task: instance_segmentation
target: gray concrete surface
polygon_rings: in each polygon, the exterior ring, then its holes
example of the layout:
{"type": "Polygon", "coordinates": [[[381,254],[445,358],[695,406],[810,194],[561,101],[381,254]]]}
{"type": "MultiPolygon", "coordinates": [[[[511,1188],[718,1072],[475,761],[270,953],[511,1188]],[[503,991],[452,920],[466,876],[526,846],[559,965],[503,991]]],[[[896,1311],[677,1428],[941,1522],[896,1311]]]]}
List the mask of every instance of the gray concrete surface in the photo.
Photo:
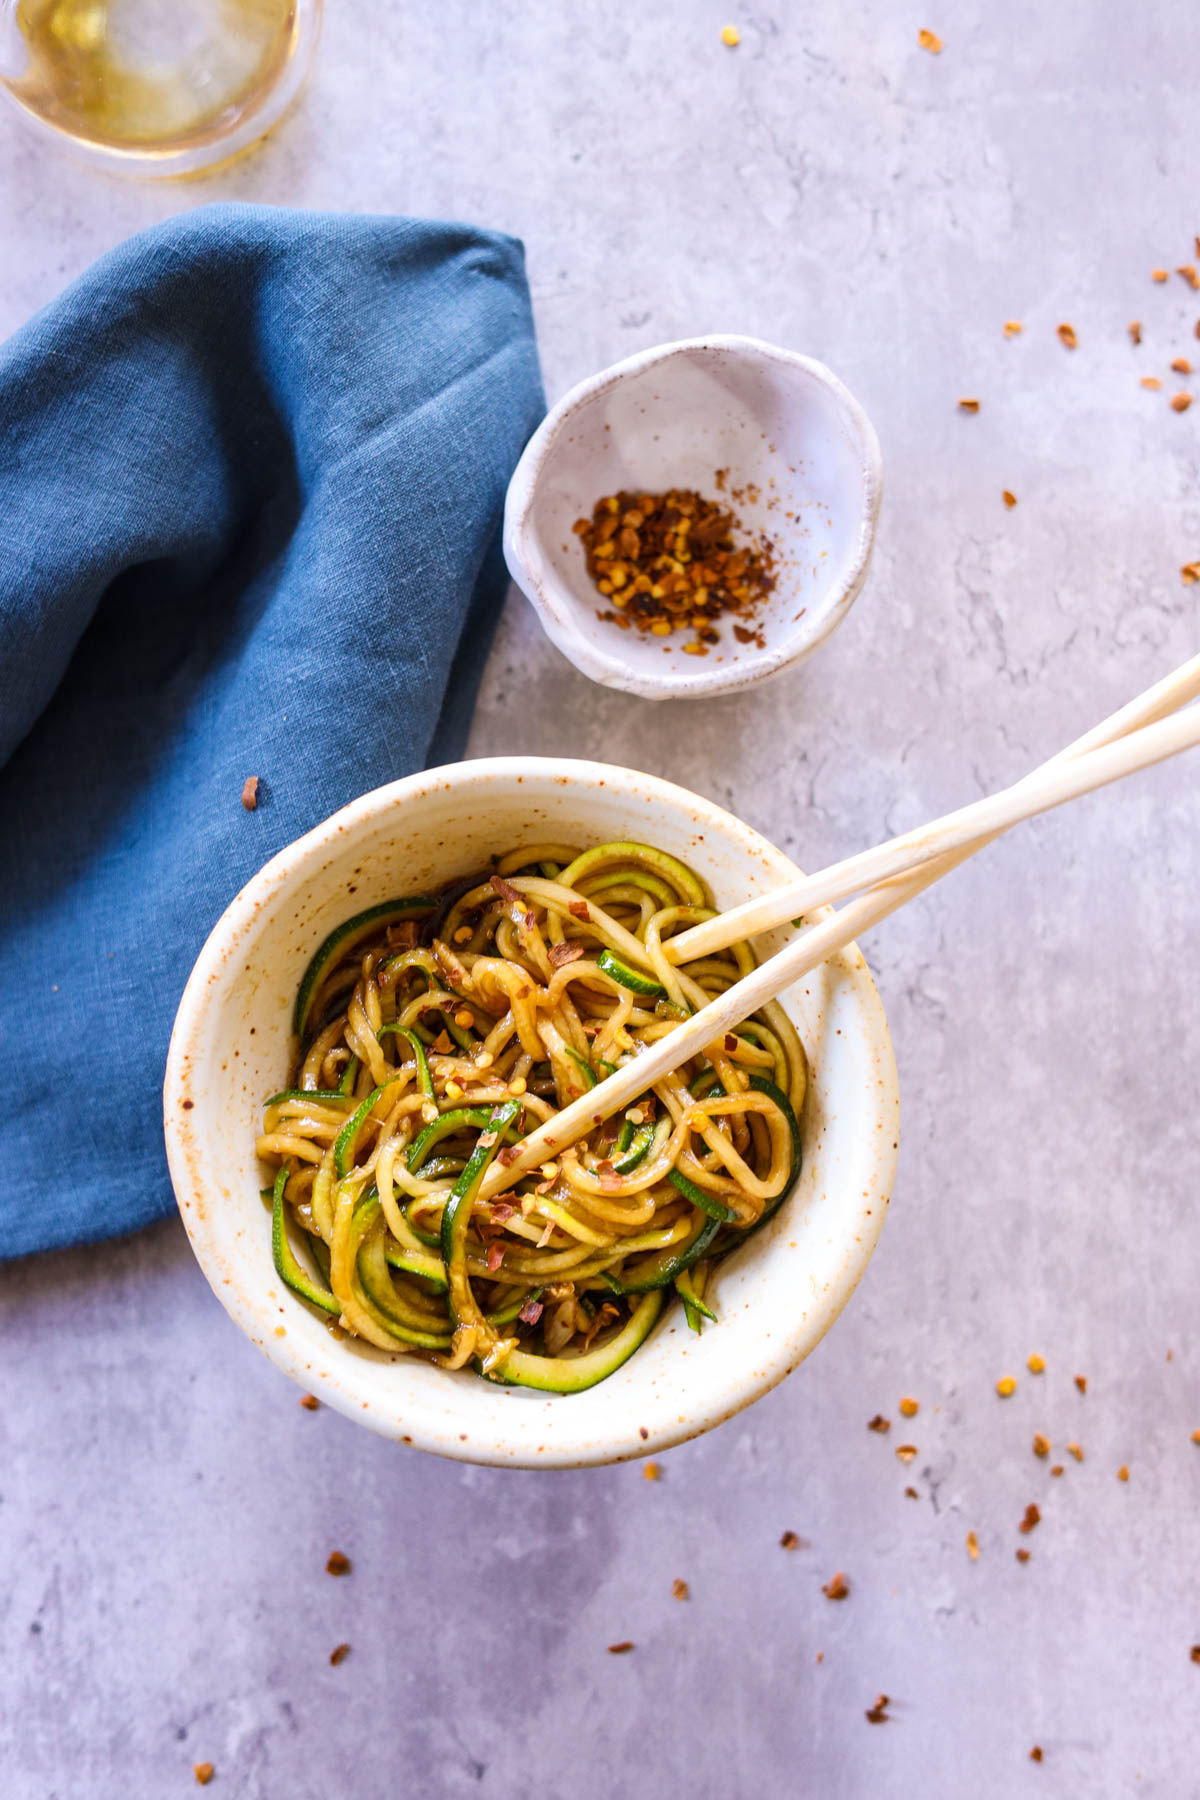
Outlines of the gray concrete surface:
{"type": "MultiPolygon", "coordinates": [[[[893,1023],[905,1108],[899,1184],[883,1245],[841,1324],[802,1370],[751,1412],[665,1459],[656,1485],[635,1466],[581,1474],[486,1473],[403,1453],[298,1397],[238,1335],[203,1283],[178,1227],[4,1271],[0,1476],[0,1786],[22,1800],[152,1799],[193,1792],[192,1762],[213,1760],[213,1797],[667,1794],[862,1800],[1197,1794],[1200,1447],[1196,1082],[1200,1029],[1191,1004],[1200,916],[1196,768],[1175,765],[1022,831],[892,922],[867,946],[893,1023]],[[1052,1437],[1060,1478],[1030,1453],[1035,1429],[1052,1437]],[[333,1546],[354,1558],[348,1580],[322,1573],[333,1546]],[[832,1605],[820,1588],[840,1568],[852,1594],[832,1605]],[[864,1719],[878,1691],[893,1697],[889,1724],[864,1719]],[[1031,1500],[1043,1521],[1026,1539],[1016,1527],[1031,1500]],[[1022,1378],[1007,1404],[992,1389],[1008,1370],[1022,1378]],[[922,1403],[901,1430],[899,1396],[922,1403]]],[[[1,328],[11,328],[101,250],[141,224],[216,196],[460,215],[511,228],[527,241],[549,394],[636,346],[714,328],[754,332],[826,358],[854,387],[879,426],[889,478],[875,572],[849,623],[825,654],[760,697],[659,710],[594,689],[559,660],[514,595],[492,660],[471,748],[604,755],[690,783],[740,812],[812,867],[1005,782],[1197,648],[1196,601],[1179,568],[1200,555],[1199,413],[1169,410],[1171,356],[1199,356],[1200,295],[1149,272],[1189,261],[1200,222],[1200,12],[1183,4],[946,0],[928,13],[880,0],[755,5],[730,53],[717,4],[484,6],[363,0],[333,9],[304,109],[260,153],[215,180],[161,190],[91,177],[45,150],[0,112],[1,328]],[[940,58],[917,49],[919,26],[943,34],[940,58]]]]}

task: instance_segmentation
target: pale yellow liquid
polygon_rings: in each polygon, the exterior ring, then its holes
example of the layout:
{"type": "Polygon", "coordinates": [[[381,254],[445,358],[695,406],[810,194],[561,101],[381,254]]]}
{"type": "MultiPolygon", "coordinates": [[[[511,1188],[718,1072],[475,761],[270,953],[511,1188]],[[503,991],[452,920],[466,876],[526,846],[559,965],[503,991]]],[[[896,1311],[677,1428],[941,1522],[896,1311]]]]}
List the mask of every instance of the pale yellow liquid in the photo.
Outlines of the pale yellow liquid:
{"type": "Polygon", "coordinates": [[[29,68],[7,84],[16,99],[47,122],[75,138],[116,149],[158,152],[186,149],[220,141],[260,105],[285,70],[296,41],[296,0],[19,0],[16,20],[29,53],[29,68]]]}

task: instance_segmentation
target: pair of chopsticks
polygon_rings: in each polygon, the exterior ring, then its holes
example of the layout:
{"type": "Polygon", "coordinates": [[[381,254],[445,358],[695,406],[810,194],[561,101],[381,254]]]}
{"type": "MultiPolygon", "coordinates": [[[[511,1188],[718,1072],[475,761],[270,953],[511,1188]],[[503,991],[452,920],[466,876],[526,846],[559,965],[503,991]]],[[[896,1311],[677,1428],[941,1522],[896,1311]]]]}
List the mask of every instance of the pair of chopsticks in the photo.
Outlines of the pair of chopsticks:
{"type": "Polygon", "coordinates": [[[818,965],[870,929],[1014,825],[1169,758],[1200,743],[1200,709],[1181,710],[1200,693],[1200,656],[1194,657],[1014,785],[876,847],[773,890],[667,940],[663,949],[675,965],[718,951],[843,900],[850,902],[823,920],[803,928],[791,942],[686,1021],[522,1140],[515,1160],[489,1170],[480,1194],[491,1198],[534,1167],[555,1156],[688,1059],[720,1043],[724,1035],[818,965]]]}

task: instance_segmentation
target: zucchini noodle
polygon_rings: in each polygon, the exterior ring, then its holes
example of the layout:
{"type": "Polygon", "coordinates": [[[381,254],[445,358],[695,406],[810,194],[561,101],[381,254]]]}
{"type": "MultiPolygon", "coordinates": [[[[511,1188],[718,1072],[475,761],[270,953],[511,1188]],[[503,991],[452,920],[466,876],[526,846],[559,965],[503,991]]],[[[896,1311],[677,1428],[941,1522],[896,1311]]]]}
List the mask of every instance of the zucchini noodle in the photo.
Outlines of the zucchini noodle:
{"type": "Polygon", "coordinates": [[[712,1267],[781,1206],[799,1176],[806,1058],[796,1030],[775,1002],[656,1083],[627,1108],[489,1203],[478,1198],[486,1170],[524,1137],[746,974],[757,960],[749,942],[676,966],[666,954],[671,937],[714,915],[711,896],[694,872],[661,850],[618,841],[583,850],[553,842],[503,853],[491,868],[435,894],[403,897],[348,920],[326,938],[309,965],[297,996],[291,1085],[265,1100],[257,1153],[271,1170],[272,1248],[279,1277],[334,1324],[383,1350],[416,1354],[502,1382],[561,1392],[579,1391],[608,1376],[641,1345],[673,1293],[695,1333],[718,1321],[712,1267]]]}

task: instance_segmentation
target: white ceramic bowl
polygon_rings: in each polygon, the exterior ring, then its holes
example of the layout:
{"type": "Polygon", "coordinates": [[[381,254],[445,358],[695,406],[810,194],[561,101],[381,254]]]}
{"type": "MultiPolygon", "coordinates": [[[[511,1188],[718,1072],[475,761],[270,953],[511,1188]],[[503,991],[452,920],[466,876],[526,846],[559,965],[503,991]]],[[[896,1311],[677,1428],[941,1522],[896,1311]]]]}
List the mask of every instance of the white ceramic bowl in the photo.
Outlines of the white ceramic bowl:
{"type": "Polygon", "coordinates": [[[696,866],[725,907],[798,873],[790,861],[745,825],[696,795],[646,775],[592,763],[515,758],[462,763],[410,777],[362,797],[278,855],[238,895],[210,935],[186,987],[171,1040],[164,1094],[167,1155],[181,1213],[201,1268],[232,1318],[280,1368],[327,1403],[388,1436],[462,1460],[518,1466],[580,1465],[620,1460],[667,1447],[715,1425],[766,1392],[805,1357],[837,1317],[866,1266],[884,1219],[896,1157],[899,1114],[895,1070],[883,1009],[861,955],[852,946],[783,997],[809,1052],[812,1078],[802,1120],[806,1156],[800,1182],[774,1221],[718,1267],[710,1294],[721,1321],[698,1338],[687,1330],[679,1306],[669,1307],[645,1345],[611,1378],[579,1396],[549,1396],[501,1386],[334,1336],[276,1277],[254,1143],[263,1096],[281,1087],[288,1073],[290,1017],[298,982],[317,943],[340,920],[394,894],[421,890],[481,865],[493,851],[549,838],[589,844],[630,836],[659,846],[696,866]]]}
{"type": "Polygon", "coordinates": [[[815,360],[742,336],[711,336],[648,349],[577,385],[556,405],[530,441],[509,484],[503,545],[510,573],[536,609],[551,640],[586,676],[617,689],[648,698],[698,697],[741,688],[811,656],[844,618],[866,578],[882,491],[882,465],[877,436],[863,409],[830,370],[815,360]],[[597,615],[610,607],[587,573],[584,549],[571,527],[602,498],[623,488],[654,492],[687,487],[717,498],[716,471],[726,469],[725,492],[751,538],[765,532],[776,546],[778,586],[756,617],[766,647],[738,643],[728,622],[705,658],[683,652],[684,633],[665,639],[616,626],[597,615]]]}

